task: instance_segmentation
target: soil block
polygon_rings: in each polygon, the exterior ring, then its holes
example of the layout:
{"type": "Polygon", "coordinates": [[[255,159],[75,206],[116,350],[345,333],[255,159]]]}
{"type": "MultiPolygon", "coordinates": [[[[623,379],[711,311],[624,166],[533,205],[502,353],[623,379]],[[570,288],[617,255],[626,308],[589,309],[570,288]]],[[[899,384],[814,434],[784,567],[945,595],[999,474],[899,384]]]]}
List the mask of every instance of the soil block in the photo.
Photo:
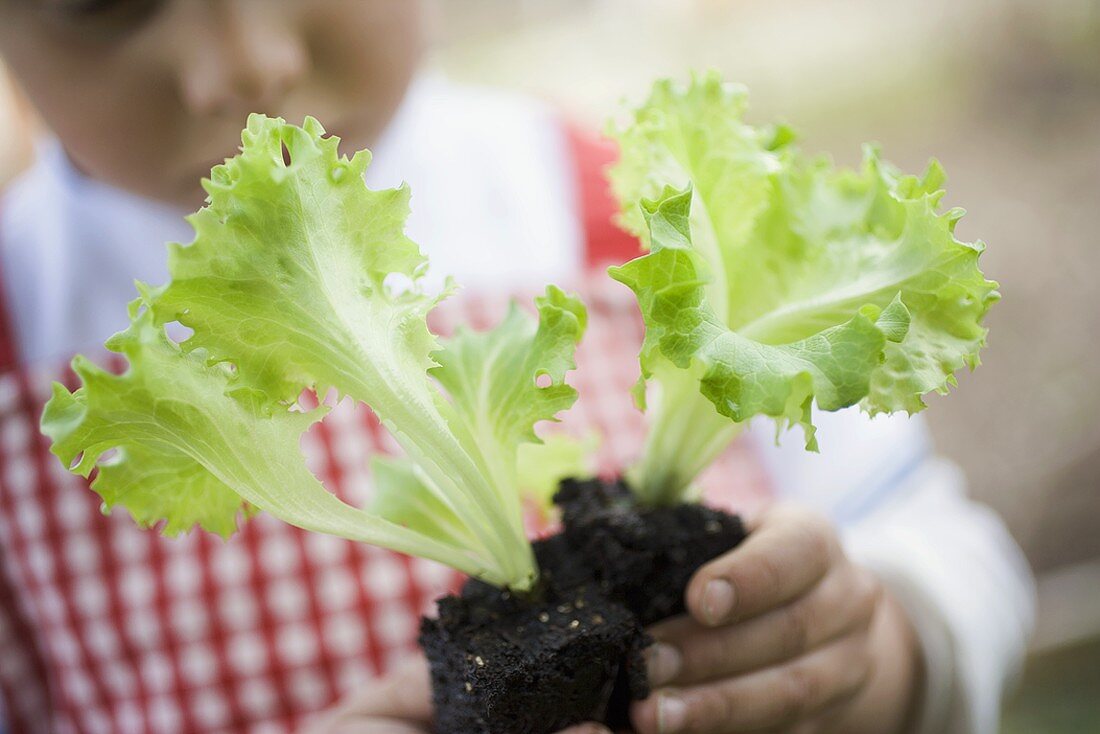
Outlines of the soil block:
{"type": "Polygon", "coordinates": [[[530,596],[515,595],[470,579],[459,595],[440,599],[438,617],[422,621],[420,642],[430,660],[437,734],[548,734],[586,720],[602,721],[613,729],[627,726],[629,701],[649,696],[642,653],[650,641],[643,627],[683,612],[683,593],[692,574],[704,563],[734,547],[745,537],[744,527],[737,517],[693,503],[663,508],[640,508],[625,483],[594,480],[565,480],[554,500],[562,508],[563,532],[533,544],[541,580],[530,596]]]}
{"type": "Polygon", "coordinates": [[[586,564],[588,572],[609,598],[622,604],[633,612],[644,626],[685,612],[684,593],[691,576],[704,564],[738,545],[747,534],[740,517],[694,503],[652,508],[640,507],[628,486],[620,480],[607,482],[598,479],[564,480],[554,500],[562,510],[563,532],[571,557],[586,564]]]}
{"type": "MultiPolygon", "coordinates": [[[[440,734],[547,734],[586,720],[607,720],[615,686],[645,685],[642,649],[649,641],[633,614],[599,594],[593,587],[581,587],[568,597],[535,604],[494,589],[486,593],[480,584],[468,584],[461,597],[449,597],[439,601],[439,618],[423,620],[420,641],[431,663],[436,729],[440,734]]],[[[618,695],[619,700],[646,695],[644,688],[618,695]]]]}

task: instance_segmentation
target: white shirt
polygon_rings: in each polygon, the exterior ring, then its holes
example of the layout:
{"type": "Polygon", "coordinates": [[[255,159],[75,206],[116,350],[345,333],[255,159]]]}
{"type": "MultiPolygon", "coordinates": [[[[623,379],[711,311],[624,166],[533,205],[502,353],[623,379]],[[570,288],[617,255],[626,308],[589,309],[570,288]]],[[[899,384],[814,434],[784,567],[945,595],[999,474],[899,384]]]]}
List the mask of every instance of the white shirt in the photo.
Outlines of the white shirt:
{"type": "MultiPolygon", "coordinates": [[[[870,419],[852,410],[817,416],[822,454],[804,452],[800,435],[790,435],[777,447],[770,424],[752,432],[780,494],[823,510],[840,525],[851,557],[876,571],[905,606],[924,647],[929,675],[920,731],[930,734],[995,734],[1003,691],[1021,664],[1034,613],[1034,590],[1026,563],[997,516],[966,499],[964,479],[952,465],[935,457],[923,422],[901,417],[870,419]]],[[[572,164],[560,126],[552,114],[537,103],[499,93],[453,87],[434,79],[416,82],[390,128],[380,140],[366,180],[374,189],[410,182],[413,194],[408,232],[430,257],[432,279],[448,274],[471,286],[539,284],[565,279],[581,267],[582,238],[572,164]]],[[[133,279],[159,284],[168,278],[163,241],[191,241],[191,232],[180,211],[93,181],[76,172],[56,143],[48,143],[34,167],[11,186],[0,212],[0,263],[21,354],[30,364],[98,346],[103,336],[126,326],[125,303],[134,296],[133,279]]]]}

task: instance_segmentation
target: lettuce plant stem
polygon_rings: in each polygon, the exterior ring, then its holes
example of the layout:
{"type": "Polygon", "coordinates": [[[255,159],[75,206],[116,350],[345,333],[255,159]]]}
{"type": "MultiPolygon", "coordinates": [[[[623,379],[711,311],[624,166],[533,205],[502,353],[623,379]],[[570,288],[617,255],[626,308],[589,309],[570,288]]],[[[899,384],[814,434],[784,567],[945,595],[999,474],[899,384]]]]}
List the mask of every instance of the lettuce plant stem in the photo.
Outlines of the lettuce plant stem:
{"type": "Polygon", "coordinates": [[[660,395],[657,404],[650,412],[651,422],[640,462],[629,474],[632,485],[644,503],[650,505],[672,505],[684,500],[694,479],[725,450],[742,429],[742,424],[735,423],[717,412],[713,404],[699,392],[697,381],[680,379],[661,385],[672,389],[660,395]]]}
{"type": "Polygon", "coordinates": [[[511,589],[526,590],[537,578],[537,569],[527,537],[518,536],[510,517],[506,499],[498,496],[484,467],[464,450],[452,433],[439,430],[439,426],[458,425],[448,421],[434,408],[403,399],[400,394],[380,395],[370,387],[380,384],[397,384],[383,379],[376,379],[354,386],[359,395],[372,395],[369,403],[383,416],[401,415],[400,430],[391,421],[383,421],[408,455],[417,457],[422,469],[441,499],[454,509],[473,531],[479,534],[488,554],[500,565],[498,571],[511,589]],[[487,520],[490,527],[481,527],[487,520]]]}

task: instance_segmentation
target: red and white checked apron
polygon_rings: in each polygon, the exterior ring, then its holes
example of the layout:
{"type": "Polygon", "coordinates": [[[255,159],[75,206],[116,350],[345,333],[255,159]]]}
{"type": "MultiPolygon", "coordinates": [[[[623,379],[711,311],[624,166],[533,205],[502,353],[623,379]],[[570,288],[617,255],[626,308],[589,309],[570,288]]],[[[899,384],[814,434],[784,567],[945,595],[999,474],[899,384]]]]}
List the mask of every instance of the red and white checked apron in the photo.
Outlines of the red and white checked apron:
{"type": "MultiPolygon", "coordinates": [[[[102,516],[98,496],[51,455],[37,425],[53,379],[74,384],[67,364],[29,369],[20,365],[4,304],[0,298],[0,685],[10,734],[29,732],[286,732],[343,694],[364,684],[415,648],[419,615],[429,610],[433,599],[458,585],[458,574],[439,565],[337,538],[305,532],[260,514],[227,541],[199,530],[172,540],[136,526],[124,510],[102,516]]],[[[589,326],[570,379],[582,395],[562,425],[581,435],[594,428],[602,435],[601,470],[613,473],[638,452],[644,432],[642,418],[632,405],[628,393],[636,378],[641,329],[632,293],[603,275],[601,264],[629,259],[637,245],[611,225],[612,206],[601,171],[611,154],[602,144],[572,135],[590,272],[575,286],[590,309],[589,326]]],[[[343,403],[305,437],[302,448],[312,469],[335,494],[355,505],[368,493],[367,456],[396,448],[367,408],[343,403]]],[[[766,482],[746,448],[732,450],[721,461],[722,501],[741,506],[761,499],[766,482]]],[[[502,317],[508,294],[465,294],[443,304],[432,327],[444,334],[459,321],[486,328],[502,317]]],[[[98,359],[122,366],[116,354],[98,359]]]]}

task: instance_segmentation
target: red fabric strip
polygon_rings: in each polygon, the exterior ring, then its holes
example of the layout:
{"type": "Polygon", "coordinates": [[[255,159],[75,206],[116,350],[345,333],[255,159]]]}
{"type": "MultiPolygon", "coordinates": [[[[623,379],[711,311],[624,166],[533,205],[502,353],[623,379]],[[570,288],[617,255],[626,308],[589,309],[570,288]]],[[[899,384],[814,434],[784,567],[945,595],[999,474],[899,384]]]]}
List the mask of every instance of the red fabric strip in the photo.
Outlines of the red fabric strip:
{"type": "Polygon", "coordinates": [[[586,267],[595,268],[623,263],[641,254],[640,244],[636,238],[618,227],[613,220],[618,211],[618,205],[611,193],[606,175],[606,168],[618,158],[617,146],[608,139],[591,135],[572,126],[566,125],[565,132],[574,163],[578,204],[584,237],[586,267]]]}

